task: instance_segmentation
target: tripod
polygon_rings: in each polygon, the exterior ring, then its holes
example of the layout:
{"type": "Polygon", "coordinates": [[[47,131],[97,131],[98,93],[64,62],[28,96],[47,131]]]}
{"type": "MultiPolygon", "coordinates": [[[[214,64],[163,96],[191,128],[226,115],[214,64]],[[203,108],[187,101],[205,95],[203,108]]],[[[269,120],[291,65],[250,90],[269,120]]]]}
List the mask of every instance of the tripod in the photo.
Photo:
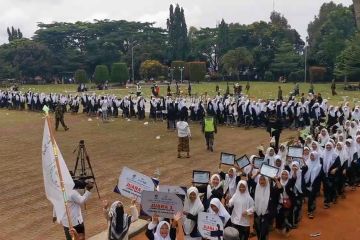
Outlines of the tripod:
{"type": "Polygon", "coordinates": [[[100,196],[98,188],[95,180],[95,176],[91,165],[89,156],[88,156],[84,142],[84,140],[80,140],[78,147],[73,151],[74,154],[77,150],[78,151],[74,170],[73,175],[72,174],[73,179],[78,181],[83,182],[88,179],[93,179],[97,192],[99,198],[100,200],[100,196]],[[79,162],[80,159],[80,164],[79,162]]]}

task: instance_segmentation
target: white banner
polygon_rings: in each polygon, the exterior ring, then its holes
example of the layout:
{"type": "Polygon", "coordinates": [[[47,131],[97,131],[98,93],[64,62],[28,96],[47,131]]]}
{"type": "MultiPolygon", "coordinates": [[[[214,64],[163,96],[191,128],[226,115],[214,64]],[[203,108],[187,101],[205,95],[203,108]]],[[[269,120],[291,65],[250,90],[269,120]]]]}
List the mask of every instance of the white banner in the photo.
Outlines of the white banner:
{"type": "Polygon", "coordinates": [[[126,167],[124,167],[119,177],[118,183],[117,187],[121,195],[130,199],[135,198],[137,199],[137,203],[141,201],[141,194],[143,190],[150,191],[154,191],[155,187],[153,180],[149,177],[141,173],[135,171],[126,167]]]}
{"type": "Polygon", "coordinates": [[[219,216],[210,213],[204,212],[200,212],[198,215],[198,228],[199,232],[203,238],[211,240],[214,240],[223,239],[223,232],[224,228],[223,223],[219,216]]]}
{"type": "Polygon", "coordinates": [[[187,191],[185,187],[176,186],[166,185],[159,185],[159,192],[173,193],[186,196],[186,191],[187,191]]]}
{"type": "Polygon", "coordinates": [[[45,120],[42,145],[42,163],[44,182],[46,196],[49,201],[53,204],[57,219],[58,223],[66,213],[63,194],[61,190],[60,184],[59,173],[56,165],[54,147],[58,155],[58,160],[63,180],[66,193],[70,193],[74,186],[74,183],[61,153],[56,143],[53,145],[51,141],[50,132],[47,120],[45,120]]]}
{"type": "Polygon", "coordinates": [[[181,199],[174,193],[169,193],[150,191],[143,191],[141,198],[141,205],[142,209],[148,216],[152,216],[156,214],[161,217],[168,218],[172,219],[175,214],[183,211],[183,203],[181,199]]]}

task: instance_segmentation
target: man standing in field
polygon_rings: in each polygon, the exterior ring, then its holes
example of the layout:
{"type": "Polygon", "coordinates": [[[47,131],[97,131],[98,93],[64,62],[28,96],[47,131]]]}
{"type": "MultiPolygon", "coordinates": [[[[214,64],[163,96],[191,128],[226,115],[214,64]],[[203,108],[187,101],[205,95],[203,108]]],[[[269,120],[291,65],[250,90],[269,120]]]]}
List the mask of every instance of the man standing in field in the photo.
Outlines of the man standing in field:
{"type": "Polygon", "coordinates": [[[178,123],[177,121],[178,141],[179,139],[178,146],[178,158],[181,158],[181,152],[186,152],[187,154],[186,158],[190,158],[190,156],[189,151],[190,153],[189,144],[189,140],[191,137],[191,132],[188,124],[183,117],[181,119],[178,123]]]}
{"type": "Polygon", "coordinates": [[[65,131],[69,130],[69,129],[64,122],[64,110],[63,105],[62,107],[60,103],[58,103],[55,109],[55,118],[56,122],[55,123],[55,128],[56,132],[58,130],[59,122],[60,122],[63,127],[64,127],[65,131]]]}
{"type": "Polygon", "coordinates": [[[202,131],[205,135],[207,150],[209,150],[212,152],[213,152],[214,134],[215,133],[217,133],[217,129],[216,124],[214,117],[209,114],[204,118],[202,125],[202,131]]]}

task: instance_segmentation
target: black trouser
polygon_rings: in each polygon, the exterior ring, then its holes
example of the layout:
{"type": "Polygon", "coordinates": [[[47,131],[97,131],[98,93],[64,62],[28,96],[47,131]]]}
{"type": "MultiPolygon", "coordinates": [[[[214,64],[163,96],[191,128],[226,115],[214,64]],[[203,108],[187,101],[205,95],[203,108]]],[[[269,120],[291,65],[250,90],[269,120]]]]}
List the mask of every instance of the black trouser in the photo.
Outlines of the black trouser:
{"type": "Polygon", "coordinates": [[[250,226],[244,226],[233,224],[232,223],[232,227],[236,228],[238,230],[239,234],[239,240],[248,240],[250,233],[250,226]]]}
{"type": "MultiPolygon", "coordinates": [[[[79,233],[85,234],[85,230],[84,225],[82,222],[81,224],[79,224],[73,227],[79,235],[79,233]]],[[[71,233],[70,235],[69,229],[68,227],[64,227],[65,237],[66,235],[66,240],[72,240],[71,233]]]]}
{"type": "Polygon", "coordinates": [[[290,214],[289,218],[289,222],[293,225],[297,225],[299,222],[302,210],[303,197],[302,195],[298,195],[297,197],[296,195],[293,204],[293,209],[290,214]]]}
{"type": "Polygon", "coordinates": [[[344,170],[341,170],[341,173],[339,174],[337,186],[337,194],[339,195],[343,195],[345,192],[345,188],[346,176],[342,171],[344,170]]]}
{"type": "Polygon", "coordinates": [[[65,130],[66,128],[67,130],[67,127],[65,123],[64,122],[64,118],[62,117],[60,118],[56,118],[55,129],[57,130],[59,125],[59,121],[65,130]]]}
{"type": "Polygon", "coordinates": [[[308,198],[308,213],[313,213],[316,209],[316,201],[317,193],[313,188],[311,191],[307,189],[306,190],[306,194],[308,198]]]}
{"type": "Polygon", "coordinates": [[[205,132],[205,134],[206,144],[208,148],[213,147],[214,139],[214,132],[205,132]]]}
{"type": "Polygon", "coordinates": [[[269,229],[269,215],[267,214],[260,216],[258,216],[255,212],[254,219],[254,223],[258,239],[259,240],[266,240],[268,239],[269,229]]]}
{"type": "Polygon", "coordinates": [[[289,230],[289,221],[288,221],[290,213],[292,210],[292,208],[288,209],[281,206],[281,208],[279,210],[277,215],[276,216],[276,228],[281,230],[285,228],[288,230],[289,230]]]}
{"type": "Polygon", "coordinates": [[[328,204],[336,200],[337,195],[336,194],[336,178],[332,176],[327,176],[329,177],[324,176],[323,181],[324,199],[324,203],[327,204],[328,204]]]}
{"type": "Polygon", "coordinates": [[[280,130],[276,130],[271,133],[271,137],[274,137],[275,139],[275,145],[274,149],[277,154],[279,147],[280,134],[280,130]]]}

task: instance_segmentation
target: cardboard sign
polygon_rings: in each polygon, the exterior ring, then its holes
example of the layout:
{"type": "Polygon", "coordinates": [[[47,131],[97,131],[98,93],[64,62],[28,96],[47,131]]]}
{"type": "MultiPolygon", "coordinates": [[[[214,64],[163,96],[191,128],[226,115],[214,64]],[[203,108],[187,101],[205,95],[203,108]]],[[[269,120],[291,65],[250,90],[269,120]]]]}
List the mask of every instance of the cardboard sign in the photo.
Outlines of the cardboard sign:
{"type": "Polygon", "coordinates": [[[288,149],[288,155],[289,157],[302,158],[303,156],[303,149],[304,148],[300,147],[289,146],[288,149]]]}
{"type": "Polygon", "coordinates": [[[185,187],[176,186],[166,185],[159,185],[159,192],[174,193],[180,195],[182,195],[186,196],[187,188],[185,187]]]}
{"type": "Polygon", "coordinates": [[[141,173],[135,171],[126,167],[124,167],[119,177],[117,188],[118,189],[120,194],[126,197],[131,199],[135,197],[137,200],[137,202],[140,202],[141,195],[142,191],[146,190],[147,191],[154,191],[155,187],[153,180],[149,177],[141,173]]]}
{"type": "Polygon", "coordinates": [[[193,183],[202,184],[208,184],[210,180],[210,172],[208,171],[193,170],[193,183]]]}
{"type": "Polygon", "coordinates": [[[245,155],[235,160],[236,164],[242,169],[244,168],[250,164],[249,157],[248,159],[247,155],[245,155]]]}
{"type": "Polygon", "coordinates": [[[272,179],[277,176],[278,172],[279,172],[279,168],[271,166],[265,163],[266,164],[262,164],[260,171],[260,174],[268,177],[272,179]]]}
{"type": "Polygon", "coordinates": [[[229,165],[233,166],[234,164],[236,155],[228,153],[222,152],[220,156],[220,160],[221,164],[228,165],[229,165]]]}
{"type": "Polygon", "coordinates": [[[223,239],[223,232],[224,228],[223,223],[219,216],[210,213],[204,212],[200,212],[198,215],[198,222],[197,220],[198,226],[198,230],[201,236],[205,239],[214,240],[223,239]]]}
{"type": "Polygon", "coordinates": [[[152,216],[156,214],[161,217],[168,218],[172,219],[176,213],[183,211],[183,203],[181,199],[174,193],[169,193],[150,191],[143,191],[141,195],[141,203],[142,211],[148,215],[148,216],[152,216]]]}

